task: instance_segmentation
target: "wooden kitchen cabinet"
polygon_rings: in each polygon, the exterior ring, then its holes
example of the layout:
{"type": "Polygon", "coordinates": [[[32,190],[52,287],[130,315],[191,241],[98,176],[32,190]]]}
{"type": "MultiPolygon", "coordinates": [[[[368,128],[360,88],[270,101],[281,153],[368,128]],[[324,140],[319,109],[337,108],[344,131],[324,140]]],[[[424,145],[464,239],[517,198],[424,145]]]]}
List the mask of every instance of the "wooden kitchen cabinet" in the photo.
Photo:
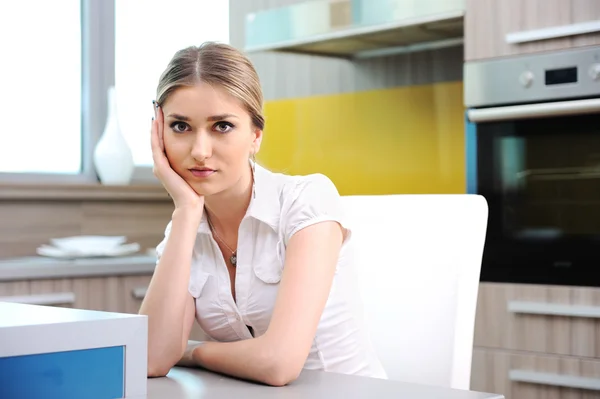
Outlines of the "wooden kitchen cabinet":
{"type": "Polygon", "coordinates": [[[151,280],[151,275],[145,275],[141,276],[129,276],[121,277],[121,283],[122,289],[120,293],[120,300],[122,304],[122,312],[127,313],[138,313],[143,299],[151,280]]]}
{"type": "Polygon", "coordinates": [[[470,61],[564,49],[600,44],[600,1],[596,0],[466,0],[465,29],[465,61],[470,61]],[[571,34],[575,31],[588,33],[571,34]],[[519,42],[510,42],[514,39],[519,42]],[[534,40],[535,36],[540,40],[534,40]]]}
{"type": "Polygon", "coordinates": [[[591,399],[600,397],[600,361],[592,359],[499,351],[475,348],[473,356],[471,390],[499,393],[504,395],[506,399],[537,399],[548,398],[559,399],[564,398],[591,399]]]}
{"type": "Polygon", "coordinates": [[[525,284],[491,283],[480,283],[476,313],[471,380],[471,389],[502,394],[508,399],[567,398],[600,398],[600,288],[525,284]]]}
{"type": "MultiPolygon", "coordinates": [[[[51,306],[69,307],[81,309],[134,314],[138,312],[151,279],[151,275],[126,275],[124,276],[109,276],[85,278],[41,279],[0,282],[0,301],[10,301],[40,305],[51,306]]],[[[190,335],[190,340],[203,341],[210,340],[196,322],[190,335]]]]}
{"type": "Polygon", "coordinates": [[[28,280],[18,281],[0,282],[0,301],[12,301],[22,303],[41,305],[69,307],[76,307],[76,296],[73,290],[73,284],[72,279],[54,279],[44,280],[28,280]]]}
{"type": "Polygon", "coordinates": [[[473,345],[481,347],[588,357],[600,357],[600,289],[585,287],[573,287],[520,284],[480,283],[473,345]]]}
{"type": "Polygon", "coordinates": [[[72,280],[73,288],[75,295],[75,308],[81,309],[114,312],[122,312],[124,308],[120,293],[121,289],[121,280],[123,277],[110,276],[112,277],[78,278],[72,280]]]}
{"type": "Polygon", "coordinates": [[[131,305],[126,292],[126,283],[132,279],[145,279],[146,275],[140,277],[107,276],[105,277],[46,279],[38,279],[4,282],[0,282],[0,300],[11,301],[39,305],[69,307],[80,309],[129,313],[136,313],[137,309],[131,305]]]}

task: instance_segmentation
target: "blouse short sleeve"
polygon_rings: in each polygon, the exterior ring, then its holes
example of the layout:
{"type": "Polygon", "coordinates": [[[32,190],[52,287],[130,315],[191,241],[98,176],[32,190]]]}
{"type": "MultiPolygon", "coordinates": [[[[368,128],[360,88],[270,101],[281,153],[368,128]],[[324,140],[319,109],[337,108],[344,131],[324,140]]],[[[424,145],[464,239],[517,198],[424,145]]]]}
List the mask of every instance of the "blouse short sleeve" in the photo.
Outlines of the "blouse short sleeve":
{"type": "Polygon", "coordinates": [[[301,178],[297,183],[293,191],[288,199],[290,201],[282,213],[281,224],[286,245],[295,233],[304,228],[317,223],[325,221],[337,221],[342,227],[348,229],[345,225],[341,198],[335,185],[328,177],[322,174],[312,174],[301,178]]]}

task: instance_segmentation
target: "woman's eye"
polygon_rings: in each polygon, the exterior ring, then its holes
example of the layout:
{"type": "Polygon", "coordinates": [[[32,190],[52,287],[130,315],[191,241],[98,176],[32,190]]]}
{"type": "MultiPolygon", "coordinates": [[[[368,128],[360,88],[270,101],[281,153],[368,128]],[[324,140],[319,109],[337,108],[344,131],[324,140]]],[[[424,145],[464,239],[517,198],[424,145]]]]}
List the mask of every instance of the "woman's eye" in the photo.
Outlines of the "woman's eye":
{"type": "Polygon", "coordinates": [[[215,128],[218,132],[222,133],[226,133],[233,129],[233,124],[232,124],[228,122],[219,122],[215,124],[215,128]]]}
{"type": "Polygon", "coordinates": [[[172,130],[176,132],[176,133],[180,133],[184,132],[187,128],[187,123],[181,122],[173,122],[170,126],[172,130]]]}

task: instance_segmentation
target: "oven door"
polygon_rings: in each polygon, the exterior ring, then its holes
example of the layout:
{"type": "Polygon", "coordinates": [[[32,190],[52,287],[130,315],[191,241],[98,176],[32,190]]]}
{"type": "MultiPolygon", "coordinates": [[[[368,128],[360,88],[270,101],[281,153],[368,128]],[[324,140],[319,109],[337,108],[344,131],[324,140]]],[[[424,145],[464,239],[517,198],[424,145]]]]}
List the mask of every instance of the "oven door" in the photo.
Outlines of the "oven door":
{"type": "Polygon", "coordinates": [[[600,98],[508,106],[493,108],[471,109],[467,110],[467,192],[484,195],[489,206],[489,221],[481,273],[481,281],[591,286],[600,286],[600,240],[600,98]]]}

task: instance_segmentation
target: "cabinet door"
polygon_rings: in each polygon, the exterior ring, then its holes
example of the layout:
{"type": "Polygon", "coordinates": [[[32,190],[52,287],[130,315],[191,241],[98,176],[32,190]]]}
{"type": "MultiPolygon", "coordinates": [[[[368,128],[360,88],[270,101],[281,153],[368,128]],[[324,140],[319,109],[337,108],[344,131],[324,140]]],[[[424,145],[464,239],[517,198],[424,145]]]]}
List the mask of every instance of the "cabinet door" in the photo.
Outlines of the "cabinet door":
{"type": "Polygon", "coordinates": [[[22,303],[36,305],[70,307],[74,307],[76,303],[76,294],[73,289],[72,280],[68,279],[45,279],[41,280],[29,280],[5,282],[0,283],[0,301],[22,303]]]}
{"type": "Polygon", "coordinates": [[[583,46],[600,44],[600,1],[596,0],[467,0],[465,20],[465,60],[470,61],[522,54],[565,49],[583,46]]]}
{"type": "Polygon", "coordinates": [[[144,275],[140,276],[129,276],[121,277],[122,294],[121,301],[121,312],[126,313],[137,314],[139,310],[147,289],[151,280],[152,275],[144,275]]]}
{"type": "Polygon", "coordinates": [[[75,307],[79,309],[113,312],[119,312],[121,308],[120,301],[120,292],[119,277],[114,276],[110,277],[78,278],[73,280],[73,290],[76,296],[75,307]]]}
{"type": "Polygon", "coordinates": [[[557,398],[590,399],[600,397],[600,361],[586,358],[536,355],[525,352],[515,352],[488,350],[479,348],[475,348],[473,352],[470,390],[504,395],[506,399],[528,399],[557,398]]]}
{"type": "Polygon", "coordinates": [[[491,283],[481,283],[479,289],[474,337],[474,345],[480,347],[588,357],[600,357],[600,289],[587,287],[577,287],[491,283]]]}

